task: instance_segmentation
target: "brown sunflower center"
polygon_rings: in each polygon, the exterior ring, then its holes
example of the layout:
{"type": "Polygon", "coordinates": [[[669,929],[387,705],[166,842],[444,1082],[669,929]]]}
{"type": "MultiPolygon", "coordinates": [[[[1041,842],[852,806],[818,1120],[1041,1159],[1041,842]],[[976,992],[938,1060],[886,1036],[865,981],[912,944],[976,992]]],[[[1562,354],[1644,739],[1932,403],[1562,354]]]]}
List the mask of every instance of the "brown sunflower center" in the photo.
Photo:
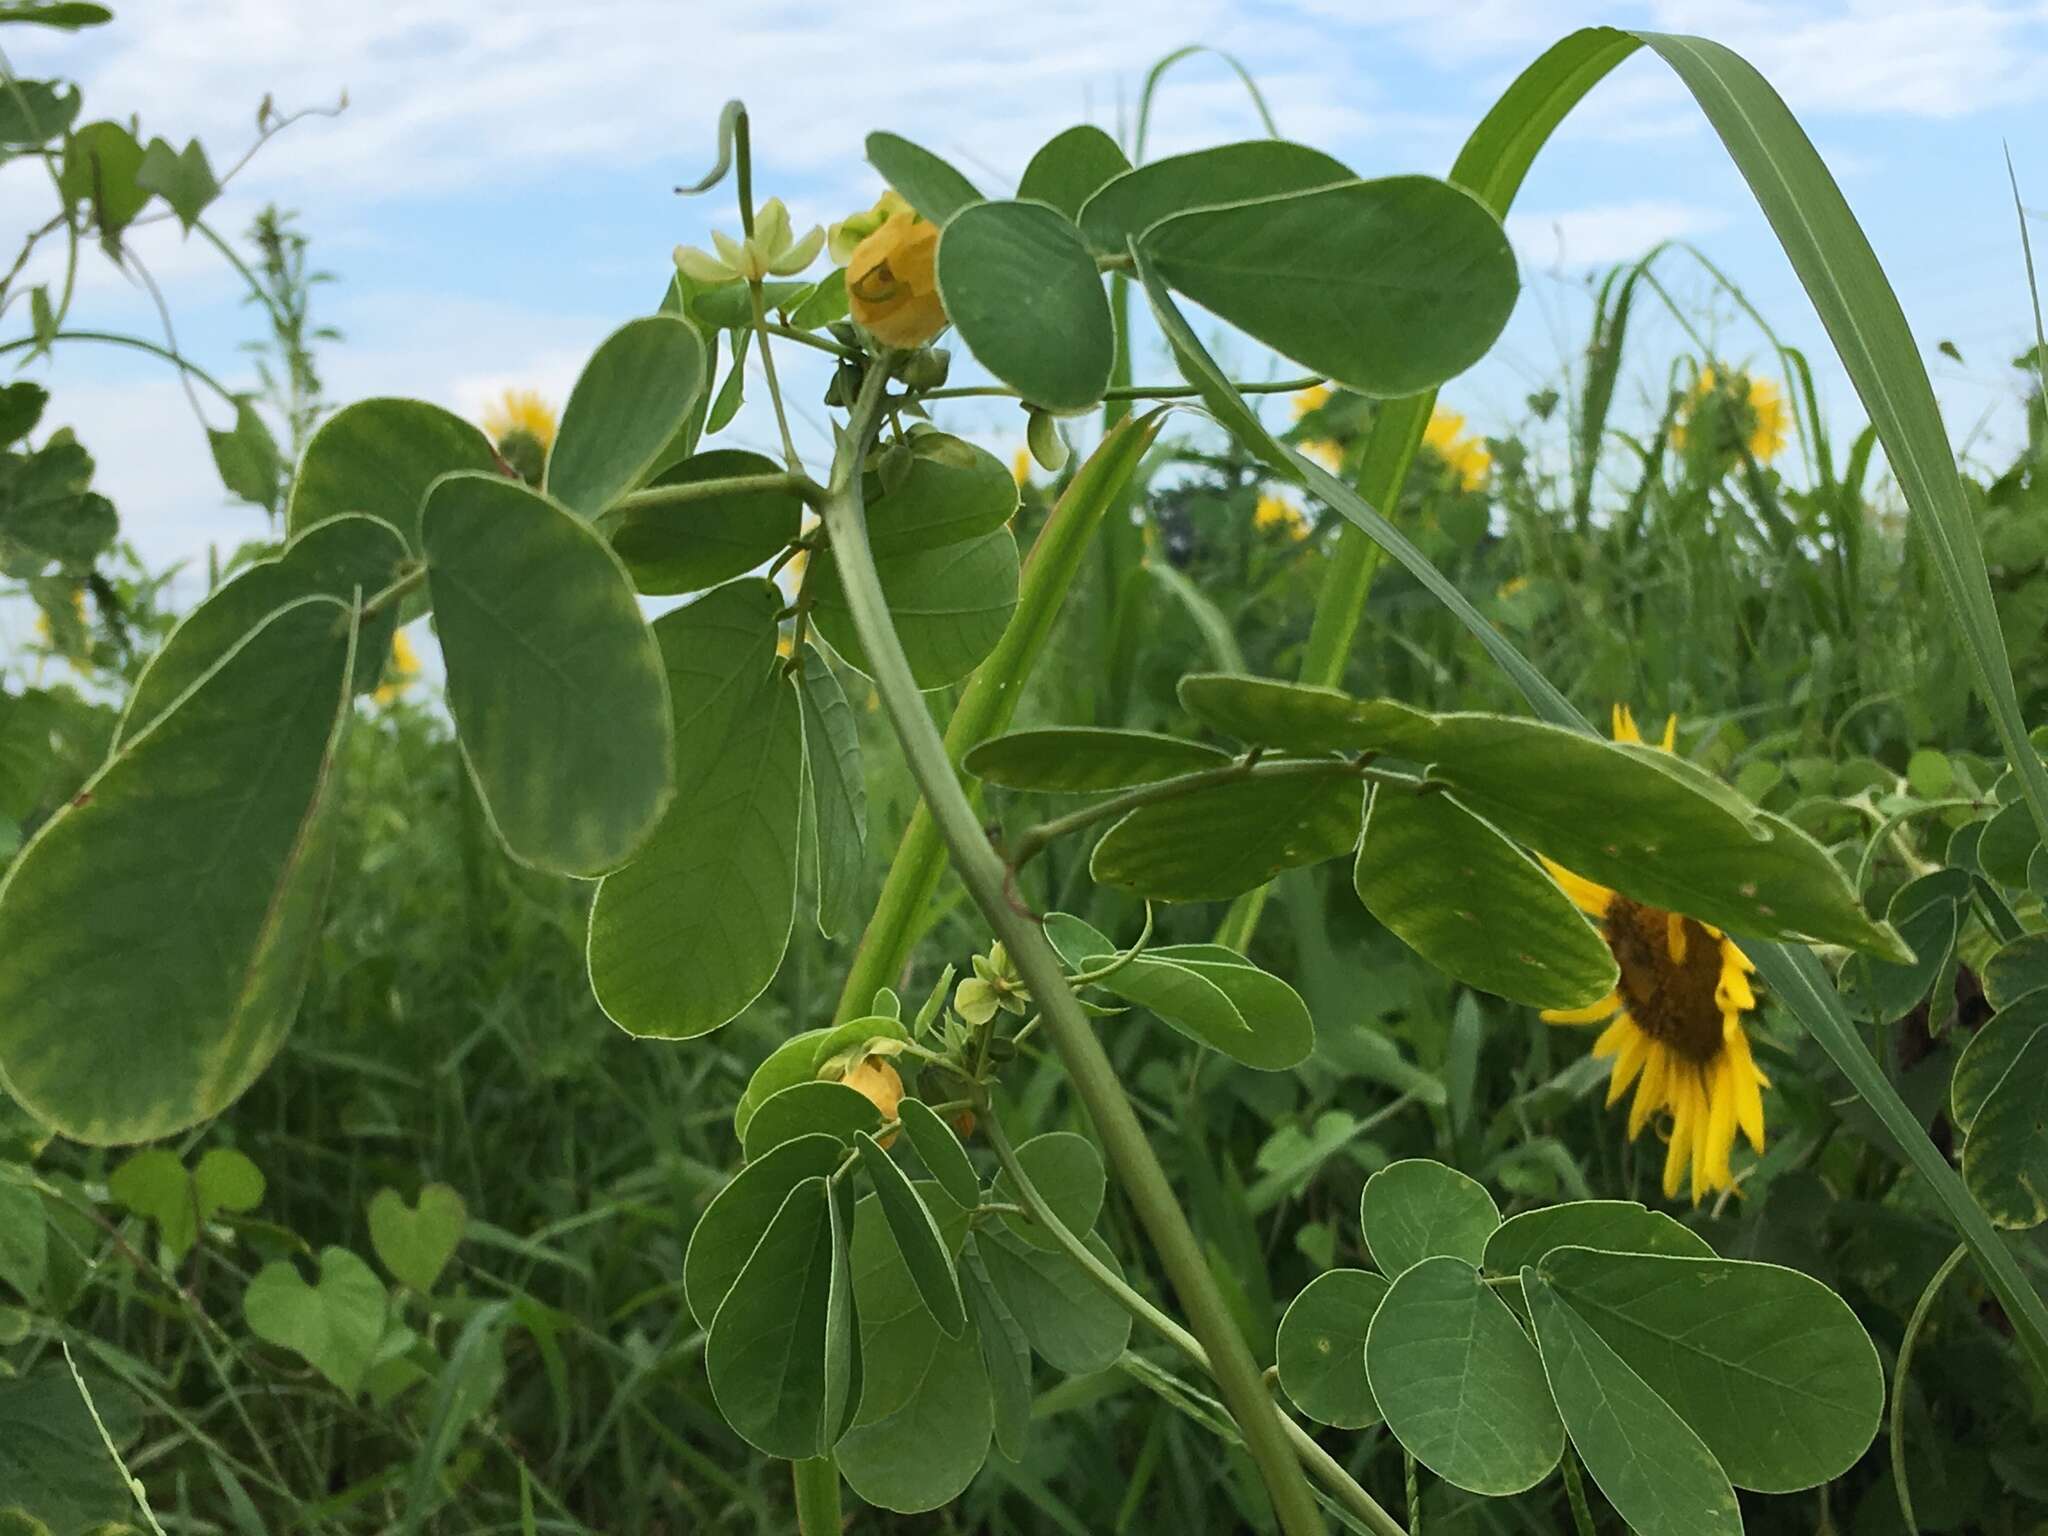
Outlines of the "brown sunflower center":
{"type": "Polygon", "coordinates": [[[1616,893],[1605,915],[1606,939],[1619,967],[1618,991],[1626,1010],[1645,1033],[1692,1063],[1703,1064],[1713,1059],[1723,1044],[1723,1014],[1716,995],[1722,971],[1721,942],[1695,920],[1638,903],[1616,893]]]}

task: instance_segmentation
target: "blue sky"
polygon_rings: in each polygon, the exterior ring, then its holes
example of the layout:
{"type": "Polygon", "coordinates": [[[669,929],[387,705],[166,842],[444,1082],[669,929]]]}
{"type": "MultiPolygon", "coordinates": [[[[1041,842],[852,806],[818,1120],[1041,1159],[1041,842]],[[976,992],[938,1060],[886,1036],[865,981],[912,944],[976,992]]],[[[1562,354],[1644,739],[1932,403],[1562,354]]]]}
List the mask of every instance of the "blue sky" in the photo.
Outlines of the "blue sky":
{"type": "MultiPolygon", "coordinates": [[[[1225,0],[1035,0],[1030,6],[594,0],[575,6],[468,0],[339,6],[313,0],[137,0],[89,42],[10,40],[20,74],[73,74],[86,84],[87,116],[140,114],[144,132],[205,139],[218,166],[240,153],[266,92],[285,110],[349,99],[339,118],[306,120],[264,148],[215,215],[234,231],[267,199],[295,208],[335,284],[321,291],[319,317],[347,333],[324,361],[334,397],[411,393],[472,414],[506,385],[532,385],[560,400],[592,345],[661,292],[672,247],[734,222],[729,188],[693,201],[669,190],[707,167],[719,104],[737,94],[751,107],[761,195],[780,193],[803,222],[830,220],[871,201],[879,186],[859,156],[864,132],[887,126],[952,157],[987,190],[1007,190],[1037,143],[1078,120],[1117,129],[1151,60],[1187,41],[1232,50],[1258,78],[1286,135],[1327,148],[1363,174],[1446,170],[1467,130],[1522,65],[1573,26],[1599,21],[1701,33],[1734,45],[1772,78],[1830,161],[1902,295],[1958,438],[2010,443],[2016,380],[2007,365],[2032,328],[2002,147],[2010,143],[2028,203],[2048,208],[2048,0],[1774,0],[1522,0],[1229,3],[1225,0]],[[1962,366],[1931,354],[1944,338],[1961,348],[1962,366]]],[[[1826,344],[1747,192],[1677,81],[1644,54],[1605,81],[1538,161],[1510,224],[1524,267],[1523,301],[1498,352],[1444,393],[1483,432],[1511,424],[1529,390],[1557,377],[1586,339],[1586,275],[1667,235],[1690,238],[1739,281],[1789,340],[1822,358],[1826,344]]],[[[220,493],[189,405],[166,369],[125,353],[76,350],[40,372],[58,391],[52,419],[77,425],[132,536],[152,561],[193,560],[262,532],[261,516],[220,493]]],[[[252,379],[238,345],[256,326],[217,257],[161,224],[137,248],[169,295],[184,348],[237,386],[252,379]]],[[[1169,76],[1156,117],[1153,154],[1256,134],[1242,86],[1214,59],[1192,60],[1169,76]]],[[[103,262],[83,287],[75,324],[155,334],[154,314],[103,262]]],[[[48,207],[30,165],[0,170],[0,211],[16,229],[48,207]]],[[[957,417],[958,428],[1000,444],[1022,439],[1016,413],[980,405],[957,417]]],[[[1761,338],[1730,319],[1715,346],[1736,362],[1765,360],[1761,338]]],[[[1685,338],[1668,321],[1643,331],[1641,359],[1661,365],[1685,338]]],[[[1830,415],[1858,419],[1846,382],[1829,367],[1822,375],[1830,415]]],[[[799,435],[822,446],[822,412],[803,404],[799,435]]],[[[1270,367],[1248,344],[1225,344],[1243,372],[1270,367]]],[[[766,422],[748,407],[737,439],[766,441],[766,422]]],[[[794,396],[814,402],[820,381],[798,373],[794,396]]]]}

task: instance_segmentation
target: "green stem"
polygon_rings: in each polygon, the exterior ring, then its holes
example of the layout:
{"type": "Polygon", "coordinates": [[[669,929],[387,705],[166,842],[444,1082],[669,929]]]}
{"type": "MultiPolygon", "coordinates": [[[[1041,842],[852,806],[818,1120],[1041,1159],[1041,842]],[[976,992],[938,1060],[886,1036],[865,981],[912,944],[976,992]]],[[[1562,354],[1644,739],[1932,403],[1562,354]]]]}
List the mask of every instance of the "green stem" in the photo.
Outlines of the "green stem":
{"type": "MultiPolygon", "coordinates": [[[[212,375],[178,351],[142,338],[93,330],[61,330],[51,334],[50,341],[87,341],[126,347],[148,353],[171,363],[206,387],[233,409],[239,410],[241,401],[212,375]]],[[[0,355],[36,347],[36,339],[32,336],[0,344],[0,355]]]]}
{"type": "MultiPolygon", "coordinates": [[[[1161,412],[1119,422],[1080,469],[1046,521],[1024,565],[1017,608],[1000,641],[967,682],[946,729],[945,752],[955,772],[971,747],[1007,728],[1026,680],[1045,646],[1095,532],[1164,422],[1161,412]]],[[[895,984],[929,915],[947,857],[932,813],[920,801],[896,853],[844,984],[836,1013],[839,1023],[866,1013],[878,988],[895,984]]],[[[979,788],[971,788],[970,803],[979,804],[979,788]]]]}
{"type": "Polygon", "coordinates": [[[1422,1521],[1419,1503],[1419,1478],[1418,1467],[1415,1457],[1404,1448],[1403,1453],[1405,1503],[1408,1519],[1407,1536],[1422,1536],[1422,1521]]]}
{"type": "Polygon", "coordinates": [[[1596,1536],[1596,1531],[1586,1493],[1577,1455],[1572,1447],[1567,1445],[1562,1461],[1563,1476],[1577,1536],[1596,1536]]]}
{"type": "Polygon", "coordinates": [[[1916,1304],[1901,1340],[1893,1373],[1890,1409],[1890,1453],[1895,1489],[1906,1531],[1918,1530],[1912,1503],[1904,1449],[1904,1430],[1906,1390],[1911,1362],[1923,1327],[1937,1294],[1969,1250],[1966,1244],[1957,1247],[1931,1277],[1916,1304]]]}
{"type": "MultiPolygon", "coordinates": [[[[978,1110],[997,1158],[1018,1192],[1024,1209],[1096,1284],[1134,1316],[1168,1340],[1203,1371],[1215,1376],[1207,1352],[1195,1337],[1110,1269],[1065,1224],[1037,1191],[991,1108],[984,1103],[978,1110]]],[[[1332,1495],[1380,1536],[1407,1536],[1400,1524],[1303,1429],[1268,1397],[1267,1401],[1299,1460],[1328,1488],[1332,1495]]]]}
{"type": "Polygon", "coordinates": [[[651,487],[629,493],[617,503],[616,511],[653,510],[731,495],[787,490],[802,493],[817,490],[807,476],[793,472],[732,476],[651,487]]]}
{"type": "Polygon", "coordinates": [[[1225,766],[1195,772],[1135,788],[1026,829],[1012,844],[1012,868],[1021,869],[1054,840],[1143,807],[1178,799],[1210,788],[1247,779],[1314,779],[1340,777],[1360,778],[1417,789],[1423,781],[1411,775],[1368,768],[1354,760],[1335,758],[1257,760],[1244,756],[1225,766]]]}
{"type": "Polygon", "coordinates": [[[1011,902],[1007,870],[981,828],[909,667],[884,599],[866,534],[861,465],[880,413],[888,369],[877,366],[865,382],[836,457],[822,512],[848,606],[881,702],[954,866],[993,932],[1005,945],[1042,1013],[1043,1024],[1114,1168],[1211,1360],[1222,1397],[1245,1431],[1247,1448],[1267,1487],[1281,1527],[1290,1536],[1321,1536],[1326,1526],[1265,1396],[1250,1350],[1238,1331],[1197,1240],[1084,1009],[1065,981],[1064,969],[1042,932],[1011,902]]]}
{"type": "MultiPolygon", "coordinates": [[[[1104,401],[1172,400],[1197,398],[1201,391],[1189,385],[1125,385],[1110,387],[1103,394],[1104,401]]],[[[1017,390],[1001,385],[943,387],[919,392],[918,397],[923,400],[969,398],[1022,398],[1017,390]]],[[[1293,393],[1325,383],[1319,375],[1280,380],[1233,382],[1232,387],[1242,394],[1293,393]]]]}
{"type": "Polygon", "coordinates": [[[840,1500],[840,1480],[834,1460],[828,1457],[795,1461],[791,1464],[799,1532],[804,1536],[839,1536],[843,1523],[840,1500]]]}

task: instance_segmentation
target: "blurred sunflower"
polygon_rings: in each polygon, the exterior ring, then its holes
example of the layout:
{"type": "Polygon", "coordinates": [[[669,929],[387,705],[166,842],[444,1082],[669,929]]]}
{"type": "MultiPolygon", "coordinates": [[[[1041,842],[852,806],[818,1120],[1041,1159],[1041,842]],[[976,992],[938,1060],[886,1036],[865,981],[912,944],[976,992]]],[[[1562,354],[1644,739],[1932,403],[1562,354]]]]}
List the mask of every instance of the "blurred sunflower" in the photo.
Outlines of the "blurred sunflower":
{"type": "Polygon", "coordinates": [[[485,409],[482,420],[483,428],[506,463],[528,484],[538,484],[557,429],[557,413],[537,391],[509,388],[485,409]]]}
{"type": "MultiPolygon", "coordinates": [[[[1545,860],[1552,875],[1580,909],[1599,921],[1619,969],[1618,985],[1606,998],[1584,1009],[1544,1011],[1543,1019],[1556,1024],[1606,1024],[1592,1054],[1615,1061],[1606,1103],[1612,1107],[1635,1084],[1627,1130],[1632,1140],[1655,1115],[1668,1142],[1661,1187],[1673,1199],[1689,1181],[1692,1201],[1733,1184],[1730,1160],[1738,1129],[1759,1153],[1765,1141],[1761,1091],[1769,1082],[1754,1063],[1743,1015],[1757,1006],[1749,978],[1754,964],[1721,931],[1683,914],[1646,906],[1545,860]]],[[[1615,706],[1612,733],[1617,741],[1641,743],[1641,735],[1628,707],[1615,706]]],[[[1675,743],[1676,716],[1668,721],[1661,746],[1669,752],[1675,743]]]]}
{"type": "MultiPolygon", "coordinates": [[[[1338,442],[1324,437],[1299,440],[1296,446],[1302,453],[1334,474],[1341,472],[1343,465],[1343,448],[1338,442]]],[[[1334,394],[1328,384],[1318,384],[1296,392],[1291,399],[1297,422],[1328,404],[1334,394]]]]}
{"type": "Polygon", "coordinates": [[[1702,441],[1709,445],[1726,444],[1732,456],[1734,443],[1746,443],[1750,455],[1759,463],[1769,463],[1787,444],[1788,415],[1783,398],[1774,382],[1740,373],[1725,373],[1712,366],[1701,369],[1671,431],[1673,445],[1685,451],[1695,431],[1702,432],[1702,441]]]}
{"type": "Polygon", "coordinates": [[[400,694],[419,677],[420,665],[416,650],[403,629],[393,632],[389,658],[386,664],[382,681],[372,695],[374,702],[381,706],[388,706],[396,701],[400,694]]]}
{"type": "Polygon", "coordinates": [[[1309,531],[1307,521],[1300,507],[1288,500],[1268,493],[1260,497],[1255,507],[1254,528],[1262,532],[1276,531],[1295,541],[1305,540],[1309,531]]]}
{"type": "Polygon", "coordinates": [[[1460,413],[1437,407],[1433,411],[1422,440],[1453,474],[1463,490],[1477,490],[1484,482],[1492,464],[1492,457],[1480,438],[1464,436],[1465,417],[1460,413]]]}

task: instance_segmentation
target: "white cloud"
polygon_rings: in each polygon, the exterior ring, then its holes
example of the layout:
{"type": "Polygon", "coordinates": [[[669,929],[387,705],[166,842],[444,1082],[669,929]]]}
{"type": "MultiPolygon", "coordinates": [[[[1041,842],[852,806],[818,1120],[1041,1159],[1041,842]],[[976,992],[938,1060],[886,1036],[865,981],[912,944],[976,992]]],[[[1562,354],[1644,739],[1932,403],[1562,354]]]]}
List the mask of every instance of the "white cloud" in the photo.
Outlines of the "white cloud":
{"type": "Polygon", "coordinates": [[[1706,234],[1726,223],[1725,215],[1711,208],[1669,199],[1640,199],[1551,212],[1512,213],[1506,221],[1510,238],[1524,262],[1541,267],[1580,267],[1630,259],[1642,255],[1657,242],[1706,234]]]}

